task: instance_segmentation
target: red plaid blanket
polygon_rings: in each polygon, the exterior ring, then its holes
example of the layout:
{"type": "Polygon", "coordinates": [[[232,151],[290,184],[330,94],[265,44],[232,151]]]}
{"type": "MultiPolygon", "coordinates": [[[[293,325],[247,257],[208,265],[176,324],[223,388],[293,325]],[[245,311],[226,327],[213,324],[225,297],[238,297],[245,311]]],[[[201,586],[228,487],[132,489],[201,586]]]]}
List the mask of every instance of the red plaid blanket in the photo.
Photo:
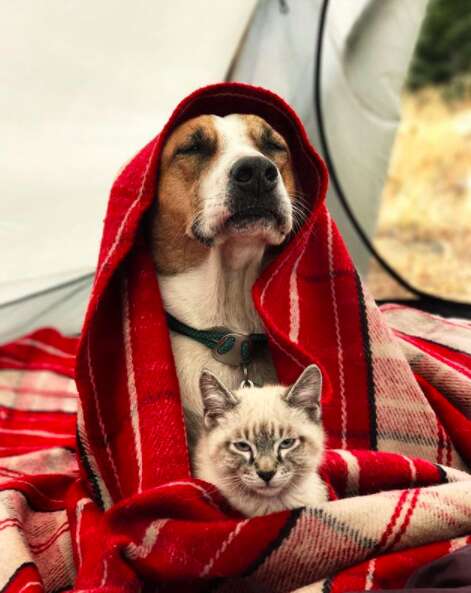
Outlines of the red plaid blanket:
{"type": "Polygon", "coordinates": [[[78,590],[139,591],[145,582],[162,591],[289,592],[305,586],[307,590],[329,592],[401,587],[415,568],[465,544],[471,534],[471,368],[471,325],[462,321],[448,321],[410,309],[388,305],[380,311],[364,289],[325,205],[326,171],[295,114],[281,99],[263,90],[235,83],[204,88],[185,99],[177,108],[164,130],[125,167],[112,188],[95,282],[77,354],[76,376],[79,395],[76,399],[72,376],[76,342],[45,329],[0,349],[0,588],[17,592],[32,589],[51,591],[73,587],[78,590]],[[202,113],[224,113],[253,112],[270,121],[289,141],[302,190],[313,204],[309,220],[254,286],[254,301],[265,324],[278,375],[283,382],[291,382],[308,362],[318,363],[326,379],[322,402],[329,449],[322,471],[331,491],[331,500],[317,507],[247,520],[230,511],[211,486],[191,478],[176,375],[155,272],[142,230],[144,216],[154,197],[160,150],[171,129],[184,119],[202,113]],[[75,407],[78,403],[77,439],[75,433],[75,407]]]}

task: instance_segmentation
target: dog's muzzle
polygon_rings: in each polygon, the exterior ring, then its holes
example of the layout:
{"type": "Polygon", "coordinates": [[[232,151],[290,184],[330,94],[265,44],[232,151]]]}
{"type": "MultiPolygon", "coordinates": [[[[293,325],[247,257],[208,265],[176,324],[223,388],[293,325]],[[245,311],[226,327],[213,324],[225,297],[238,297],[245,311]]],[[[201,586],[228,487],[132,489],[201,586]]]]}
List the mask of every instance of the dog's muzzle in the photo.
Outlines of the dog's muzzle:
{"type": "Polygon", "coordinates": [[[277,190],[279,175],[277,167],[267,158],[260,156],[240,158],[233,166],[229,174],[229,207],[231,214],[224,226],[239,227],[258,221],[280,226],[284,223],[279,194],[277,190]]]}

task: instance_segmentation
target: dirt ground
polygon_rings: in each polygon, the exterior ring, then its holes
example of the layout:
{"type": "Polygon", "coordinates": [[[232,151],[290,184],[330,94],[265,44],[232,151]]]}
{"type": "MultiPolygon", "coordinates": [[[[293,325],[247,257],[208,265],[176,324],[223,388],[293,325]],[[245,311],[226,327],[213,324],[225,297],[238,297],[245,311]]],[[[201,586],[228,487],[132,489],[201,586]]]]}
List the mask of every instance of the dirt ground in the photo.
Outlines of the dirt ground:
{"type": "MultiPolygon", "coordinates": [[[[471,301],[471,99],[446,102],[438,89],[427,89],[414,94],[404,94],[402,104],[402,122],[398,131],[383,195],[374,243],[379,251],[402,276],[415,286],[427,292],[463,301],[471,301]]],[[[376,298],[404,297],[404,292],[388,279],[376,263],[372,262],[368,275],[368,285],[376,298]]]]}

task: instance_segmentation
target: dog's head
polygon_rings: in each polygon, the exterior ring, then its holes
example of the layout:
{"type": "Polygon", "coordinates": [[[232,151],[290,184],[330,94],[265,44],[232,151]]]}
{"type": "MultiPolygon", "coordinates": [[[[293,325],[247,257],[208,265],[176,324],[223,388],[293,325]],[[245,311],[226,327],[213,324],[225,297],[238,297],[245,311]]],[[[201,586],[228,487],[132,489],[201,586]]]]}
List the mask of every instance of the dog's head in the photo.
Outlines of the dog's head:
{"type": "Polygon", "coordinates": [[[171,242],[177,235],[184,236],[187,258],[194,259],[206,248],[232,240],[261,242],[267,245],[280,245],[292,229],[295,182],[289,149],[283,137],[260,117],[253,115],[232,114],[225,117],[210,115],[199,116],[180,125],[168,138],[162,154],[158,187],[158,205],[153,227],[155,239],[162,245],[162,241],[171,242]],[[188,240],[194,244],[190,251],[188,240]]]}

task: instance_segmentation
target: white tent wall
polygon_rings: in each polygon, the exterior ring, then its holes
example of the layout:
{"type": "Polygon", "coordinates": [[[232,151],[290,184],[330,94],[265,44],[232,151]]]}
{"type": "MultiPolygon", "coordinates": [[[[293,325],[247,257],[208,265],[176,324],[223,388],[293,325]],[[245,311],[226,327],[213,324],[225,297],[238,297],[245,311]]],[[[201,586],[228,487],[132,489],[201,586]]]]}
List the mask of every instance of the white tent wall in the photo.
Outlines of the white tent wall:
{"type": "MultiPolygon", "coordinates": [[[[271,88],[286,98],[301,115],[316,146],[320,147],[313,107],[313,64],[321,0],[285,0],[290,12],[281,14],[279,0],[198,0],[95,2],[84,0],[79,3],[26,0],[16,3],[0,0],[2,10],[0,74],[5,91],[0,96],[0,133],[3,141],[0,201],[0,343],[40,326],[52,325],[69,334],[79,333],[92,279],[72,280],[94,270],[109,187],[120,166],[158,131],[180,98],[198,86],[224,79],[249,22],[232,78],[271,88]],[[48,288],[59,283],[64,287],[50,293],[48,288]],[[26,298],[36,291],[44,291],[36,298],[26,298]],[[1,304],[24,299],[7,307],[1,304]]],[[[327,133],[340,178],[367,231],[373,232],[380,193],[399,116],[399,92],[424,12],[426,0],[333,0],[329,10],[325,39],[322,86],[327,133]]],[[[329,204],[360,268],[365,269],[364,253],[330,189],[329,204]]]]}
{"type": "MultiPolygon", "coordinates": [[[[153,2],[146,0],[114,2],[110,0],[73,2],[24,0],[15,3],[0,0],[2,18],[0,28],[0,76],[3,91],[0,95],[0,135],[2,139],[0,186],[0,305],[69,281],[93,270],[96,262],[104,214],[110,186],[120,166],[158,132],[180,99],[199,86],[223,80],[255,7],[256,0],[178,0],[153,2]]],[[[39,326],[52,324],[67,333],[79,333],[91,282],[86,280],[0,309],[0,343],[39,326]]]]}
{"type": "Polygon", "coordinates": [[[0,306],[0,344],[16,338],[40,327],[55,327],[67,335],[77,335],[80,331],[92,284],[92,276],[88,275],[74,281],[66,282],[60,287],[56,287],[51,290],[47,289],[43,292],[17,300],[5,306],[0,306]]]}
{"type": "MultiPolygon", "coordinates": [[[[330,0],[324,32],[321,89],[325,128],[331,153],[340,182],[363,228],[370,237],[374,233],[381,192],[387,171],[391,149],[400,117],[400,93],[425,12],[428,0],[330,0]]],[[[232,73],[232,79],[265,86],[284,96],[302,118],[315,146],[321,151],[318,124],[315,117],[313,92],[314,58],[322,0],[287,0],[288,12],[282,14],[278,1],[261,0],[232,73]]],[[[367,270],[368,254],[349,222],[332,186],[329,190],[328,203],[360,271],[367,270]]]]}

